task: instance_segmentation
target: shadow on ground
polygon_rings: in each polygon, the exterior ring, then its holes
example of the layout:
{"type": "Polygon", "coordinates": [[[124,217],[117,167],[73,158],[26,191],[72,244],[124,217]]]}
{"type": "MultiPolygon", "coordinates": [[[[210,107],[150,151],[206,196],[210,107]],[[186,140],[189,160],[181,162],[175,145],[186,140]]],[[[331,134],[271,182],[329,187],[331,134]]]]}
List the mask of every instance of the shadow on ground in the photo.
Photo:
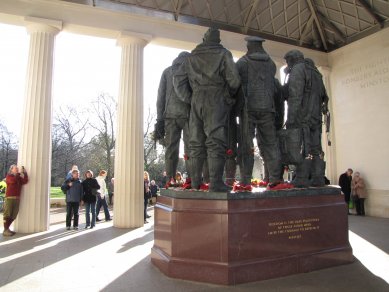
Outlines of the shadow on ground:
{"type": "Polygon", "coordinates": [[[380,292],[389,291],[389,287],[386,282],[372,274],[357,260],[352,264],[322,270],[275,279],[232,286],[227,286],[213,285],[188,281],[172,279],[165,276],[150,262],[150,255],[141,261],[104,288],[101,290],[106,292],[111,291],[135,291],[139,292],[158,291],[183,291],[187,292],[196,291],[253,291],[302,292],[329,291],[327,292],[340,291],[345,291],[362,292],[371,291],[380,292]]]}

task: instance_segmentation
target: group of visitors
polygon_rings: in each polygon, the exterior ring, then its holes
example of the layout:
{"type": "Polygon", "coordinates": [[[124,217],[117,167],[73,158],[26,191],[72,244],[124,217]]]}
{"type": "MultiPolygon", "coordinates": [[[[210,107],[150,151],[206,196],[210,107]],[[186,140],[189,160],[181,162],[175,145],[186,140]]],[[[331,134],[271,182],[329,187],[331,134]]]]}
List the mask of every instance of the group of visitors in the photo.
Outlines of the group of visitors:
{"type": "Polygon", "coordinates": [[[107,171],[101,169],[97,178],[93,178],[93,173],[91,170],[87,170],[84,174],[84,180],[82,181],[80,177],[80,172],[75,164],[68,174],[61,188],[66,195],[66,229],[71,230],[71,221],[73,217],[73,229],[78,231],[79,215],[79,211],[80,203],[85,205],[85,210],[86,222],[85,229],[89,228],[91,229],[95,227],[96,221],[101,221],[98,216],[102,206],[103,208],[105,216],[105,221],[110,221],[111,219],[106,199],[108,194],[108,192],[105,180],[107,175],[107,171]]]}
{"type": "MultiPolygon", "coordinates": [[[[339,185],[343,194],[344,194],[345,201],[348,207],[348,210],[352,209],[355,204],[356,211],[356,215],[361,216],[365,216],[365,211],[364,202],[367,197],[367,193],[366,188],[364,181],[359,172],[355,172],[354,177],[353,176],[353,171],[350,167],[348,170],[339,177],[339,185]]],[[[349,216],[351,214],[349,210],[348,212],[349,216]]]]}

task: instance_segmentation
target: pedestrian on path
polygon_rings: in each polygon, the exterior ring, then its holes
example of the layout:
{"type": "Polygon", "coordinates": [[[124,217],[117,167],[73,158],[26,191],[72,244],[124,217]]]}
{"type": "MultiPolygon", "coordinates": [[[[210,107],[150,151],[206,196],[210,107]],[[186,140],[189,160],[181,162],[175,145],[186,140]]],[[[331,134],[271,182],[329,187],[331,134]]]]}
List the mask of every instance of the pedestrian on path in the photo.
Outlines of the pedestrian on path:
{"type": "MultiPolygon", "coordinates": [[[[341,190],[344,195],[345,201],[347,205],[347,210],[350,210],[349,209],[349,205],[351,193],[351,184],[353,171],[350,167],[346,172],[340,175],[339,179],[339,183],[338,183],[341,188],[341,190]]],[[[350,212],[348,211],[349,216],[350,214],[350,212]]]]}
{"type": "Polygon", "coordinates": [[[85,206],[85,210],[86,222],[85,228],[86,230],[89,226],[91,229],[95,227],[96,217],[96,203],[97,199],[98,191],[100,188],[100,186],[95,178],[93,178],[93,171],[89,170],[85,172],[85,179],[82,183],[83,187],[83,201],[85,206]],[[92,222],[90,219],[90,214],[92,214],[92,222]]]}
{"type": "Polygon", "coordinates": [[[156,201],[157,195],[158,190],[159,192],[159,188],[155,181],[156,180],[151,180],[150,190],[151,194],[151,198],[150,200],[151,204],[153,204],[153,200],[156,201]]]}
{"type": "Polygon", "coordinates": [[[147,214],[147,211],[148,201],[151,197],[150,186],[150,182],[149,173],[146,171],[144,171],[144,222],[145,224],[148,223],[147,218],[150,218],[151,216],[147,214]]]}
{"type": "Polygon", "coordinates": [[[100,187],[98,191],[97,201],[96,212],[96,221],[101,221],[98,217],[101,207],[103,207],[105,216],[105,221],[110,221],[111,219],[107,203],[106,198],[108,194],[107,188],[105,180],[107,175],[107,171],[103,170],[99,171],[99,175],[96,179],[100,187]]]}
{"type": "Polygon", "coordinates": [[[351,185],[352,191],[351,190],[352,196],[355,202],[357,215],[361,216],[365,216],[365,213],[364,202],[367,197],[367,193],[364,180],[361,176],[359,172],[355,172],[351,185]]]}
{"type": "Polygon", "coordinates": [[[22,186],[28,182],[28,176],[26,171],[23,165],[20,173],[17,165],[11,165],[9,169],[8,173],[6,177],[6,182],[7,186],[5,198],[5,206],[3,215],[4,227],[3,236],[13,236],[16,232],[9,230],[10,226],[17,216],[19,211],[21,192],[22,186]]]}
{"type": "Polygon", "coordinates": [[[70,231],[72,217],[74,218],[73,223],[73,229],[78,231],[79,215],[79,209],[83,194],[83,188],[82,183],[79,177],[79,172],[77,168],[72,171],[72,176],[69,180],[68,178],[61,187],[62,191],[66,192],[66,229],[70,231]]]}

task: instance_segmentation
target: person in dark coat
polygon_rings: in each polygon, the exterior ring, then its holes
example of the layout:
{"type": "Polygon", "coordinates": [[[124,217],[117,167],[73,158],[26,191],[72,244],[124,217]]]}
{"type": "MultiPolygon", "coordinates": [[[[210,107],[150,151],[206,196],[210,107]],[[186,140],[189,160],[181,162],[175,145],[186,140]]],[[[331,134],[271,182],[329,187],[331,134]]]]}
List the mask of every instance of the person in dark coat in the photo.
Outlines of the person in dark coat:
{"type": "Polygon", "coordinates": [[[83,200],[85,207],[86,224],[85,228],[86,230],[89,226],[91,229],[95,227],[96,219],[96,208],[97,194],[98,196],[97,190],[100,189],[100,186],[95,178],[93,178],[93,171],[89,170],[85,172],[85,179],[82,183],[83,189],[83,200]],[[92,215],[92,222],[90,219],[90,212],[92,215]]]}
{"type": "MultiPolygon", "coordinates": [[[[165,153],[165,167],[168,179],[166,187],[173,185],[179,159],[179,152],[181,136],[183,134],[184,149],[185,157],[189,157],[188,148],[189,132],[188,125],[190,108],[190,104],[184,102],[178,98],[173,86],[173,76],[180,66],[191,53],[185,52],[181,52],[171,65],[163,71],[159,85],[157,101],[157,126],[159,129],[164,128],[158,132],[165,133],[164,139],[166,148],[165,153]]],[[[185,166],[187,171],[189,171],[187,164],[188,159],[185,159],[185,166]]]]}
{"type": "Polygon", "coordinates": [[[147,210],[148,202],[151,197],[150,186],[150,182],[149,173],[146,171],[144,171],[144,224],[149,223],[146,219],[151,217],[151,216],[147,214],[147,210]]]}
{"type": "Polygon", "coordinates": [[[350,201],[351,191],[351,186],[353,170],[350,167],[346,172],[340,175],[339,180],[339,185],[341,188],[341,190],[344,195],[345,200],[348,209],[348,206],[350,201]]]}
{"type": "Polygon", "coordinates": [[[83,193],[83,187],[81,181],[79,177],[79,170],[72,170],[72,178],[66,180],[61,188],[66,194],[66,206],[67,204],[66,211],[67,211],[66,218],[66,226],[67,230],[70,230],[72,216],[73,218],[74,216],[73,227],[74,230],[78,230],[79,213],[79,209],[80,203],[82,199],[83,193]]]}
{"type": "Polygon", "coordinates": [[[227,147],[227,127],[231,108],[235,101],[234,97],[240,85],[240,78],[231,53],[220,44],[220,31],[211,27],[205,34],[202,43],[197,46],[185,60],[173,78],[174,87],[178,96],[185,102],[190,103],[189,131],[190,167],[190,175],[192,182],[192,188],[196,189],[200,188],[202,170],[205,159],[207,158],[210,176],[210,191],[225,191],[229,189],[224,183],[222,178],[225,164],[227,147]]]}
{"type": "Polygon", "coordinates": [[[151,183],[150,188],[151,196],[153,197],[157,197],[157,193],[159,189],[158,185],[155,182],[155,180],[152,180],[151,183]]]}
{"type": "Polygon", "coordinates": [[[159,188],[155,181],[156,180],[151,180],[150,187],[149,187],[150,189],[151,197],[149,201],[152,206],[153,202],[152,198],[157,198],[157,193],[159,190],[159,188]]]}
{"type": "Polygon", "coordinates": [[[167,182],[168,182],[167,173],[166,171],[163,171],[163,173],[160,179],[159,186],[161,188],[165,187],[167,182]]]}

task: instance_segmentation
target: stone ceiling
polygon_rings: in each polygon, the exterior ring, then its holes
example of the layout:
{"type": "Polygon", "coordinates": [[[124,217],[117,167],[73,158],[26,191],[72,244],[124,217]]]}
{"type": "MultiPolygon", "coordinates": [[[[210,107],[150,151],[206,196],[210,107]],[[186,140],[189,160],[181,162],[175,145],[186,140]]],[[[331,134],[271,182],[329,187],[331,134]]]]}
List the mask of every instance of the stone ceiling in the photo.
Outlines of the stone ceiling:
{"type": "Polygon", "coordinates": [[[381,29],[389,26],[389,0],[255,0],[61,0],[69,2],[95,6],[100,8],[144,15],[166,19],[173,21],[204,26],[213,26],[224,30],[243,34],[260,36],[267,39],[313,49],[328,52],[376,32],[381,29]]]}

